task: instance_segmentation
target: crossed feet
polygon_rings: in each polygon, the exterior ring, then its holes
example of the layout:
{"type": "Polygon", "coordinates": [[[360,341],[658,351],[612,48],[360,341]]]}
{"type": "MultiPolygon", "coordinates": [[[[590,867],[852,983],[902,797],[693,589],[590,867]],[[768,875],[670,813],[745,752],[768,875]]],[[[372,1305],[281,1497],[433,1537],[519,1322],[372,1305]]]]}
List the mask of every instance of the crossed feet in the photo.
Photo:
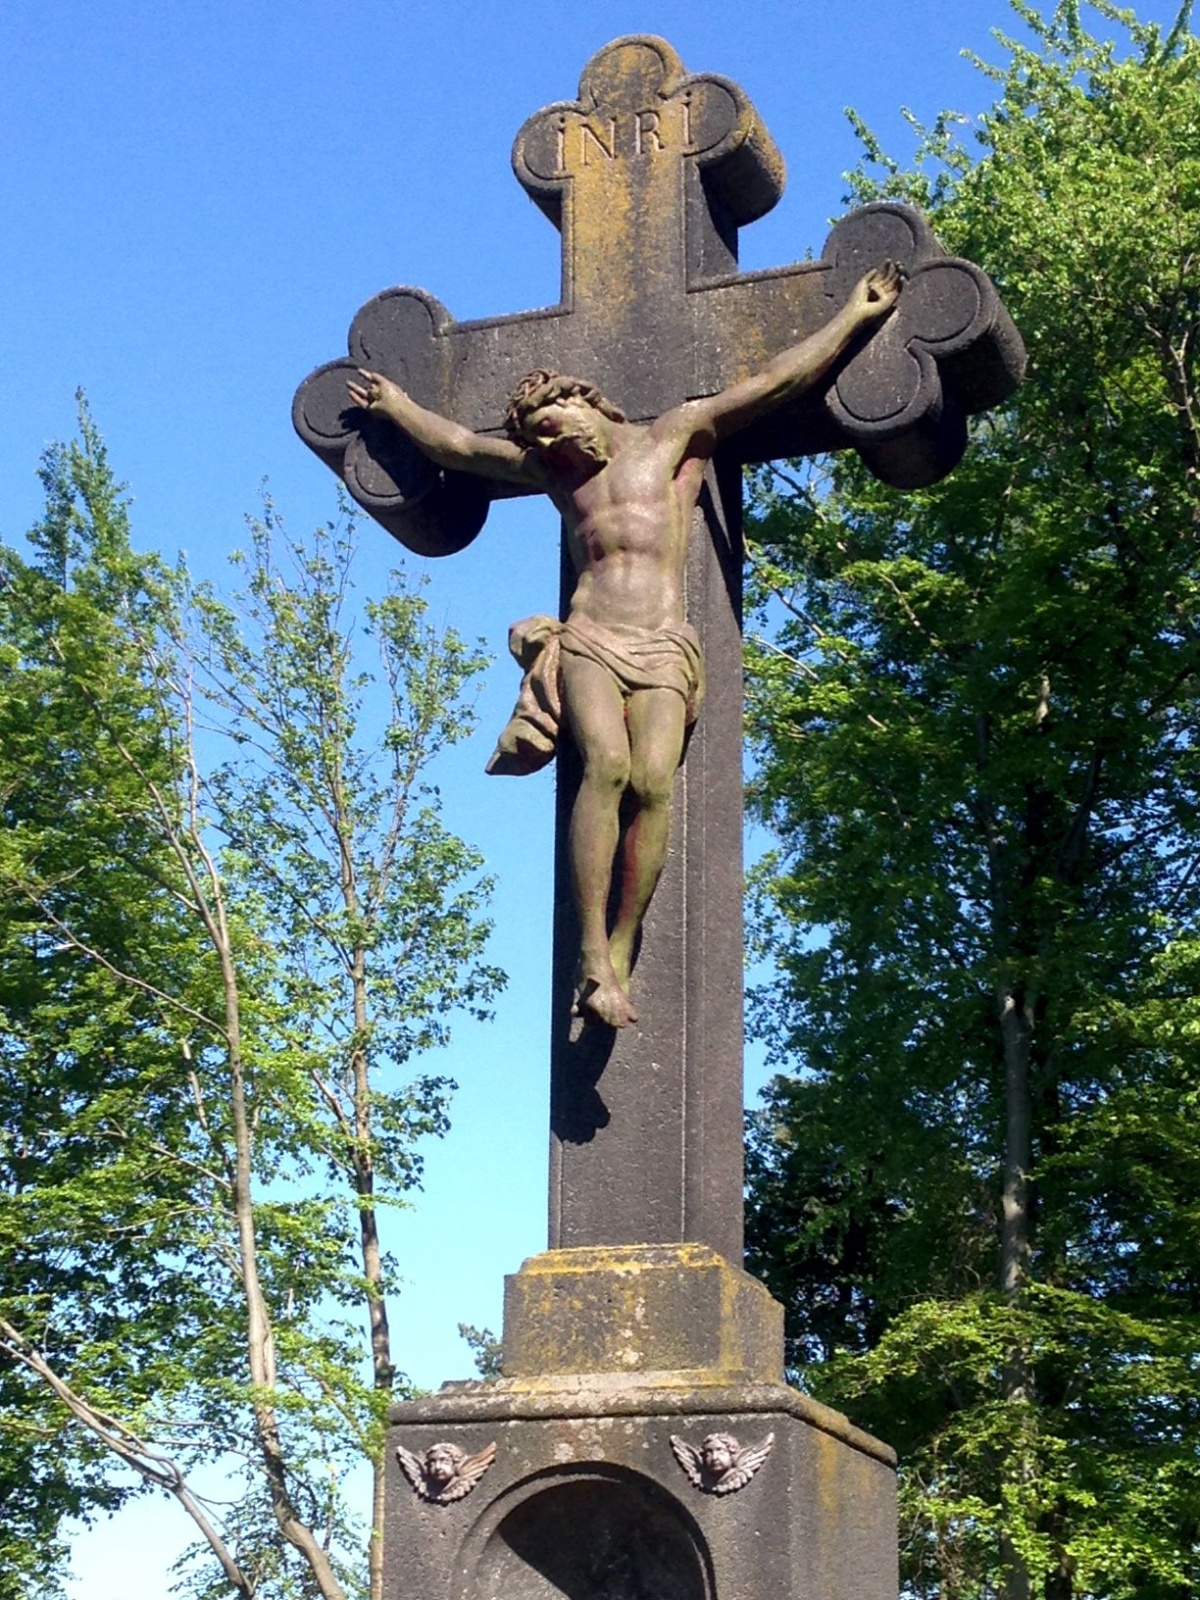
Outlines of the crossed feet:
{"type": "Polygon", "coordinates": [[[598,1023],[614,1028],[620,1028],[638,1021],[638,1012],[629,995],[630,963],[615,951],[594,961],[582,957],[576,985],[576,996],[571,1013],[583,1019],[585,1024],[598,1023]]]}

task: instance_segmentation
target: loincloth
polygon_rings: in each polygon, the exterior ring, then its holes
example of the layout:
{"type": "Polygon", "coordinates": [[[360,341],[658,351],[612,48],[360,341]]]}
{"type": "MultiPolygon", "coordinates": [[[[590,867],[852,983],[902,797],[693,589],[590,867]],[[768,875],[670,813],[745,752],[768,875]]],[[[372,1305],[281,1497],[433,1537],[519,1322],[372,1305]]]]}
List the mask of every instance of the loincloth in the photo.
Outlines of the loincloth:
{"type": "Polygon", "coordinates": [[[566,623],[541,614],[513,625],[509,635],[509,650],[524,671],[517,702],[486,769],[490,774],[523,775],[540,769],[554,757],[562,724],[561,660],[563,653],[594,662],[605,669],[624,696],[646,689],[668,689],[684,699],[686,724],[694,723],[703,697],[703,663],[698,637],[689,623],[652,630],[632,627],[605,627],[584,616],[572,616],[566,623]]]}

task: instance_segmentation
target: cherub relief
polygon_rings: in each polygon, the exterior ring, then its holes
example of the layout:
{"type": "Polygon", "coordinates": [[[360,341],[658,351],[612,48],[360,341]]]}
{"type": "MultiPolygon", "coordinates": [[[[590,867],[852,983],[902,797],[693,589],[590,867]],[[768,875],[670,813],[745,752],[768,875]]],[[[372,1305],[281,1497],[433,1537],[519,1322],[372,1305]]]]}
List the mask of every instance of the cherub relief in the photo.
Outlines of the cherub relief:
{"type": "Polygon", "coordinates": [[[420,1456],[401,1446],[396,1446],[396,1455],[401,1468],[412,1487],[420,1497],[434,1504],[443,1505],[460,1500],[472,1491],[478,1481],[495,1460],[496,1446],[494,1442],[473,1455],[468,1455],[455,1444],[438,1442],[431,1446],[420,1456]]]}
{"type": "Polygon", "coordinates": [[[775,1434],[771,1433],[757,1446],[740,1447],[735,1436],[719,1432],[708,1435],[697,1449],[675,1434],[669,1439],[677,1462],[694,1485],[706,1492],[720,1496],[732,1493],[744,1487],[761,1467],[773,1447],[775,1434]]]}

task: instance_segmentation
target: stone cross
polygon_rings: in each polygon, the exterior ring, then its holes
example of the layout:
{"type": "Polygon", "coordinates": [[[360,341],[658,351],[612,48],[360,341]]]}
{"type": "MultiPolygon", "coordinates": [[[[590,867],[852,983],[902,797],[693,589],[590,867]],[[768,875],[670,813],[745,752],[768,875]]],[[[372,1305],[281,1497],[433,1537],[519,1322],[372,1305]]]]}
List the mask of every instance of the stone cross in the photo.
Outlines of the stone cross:
{"type": "Polygon", "coordinates": [[[317,369],[298,389],[292,415],[301,438],[341,476],[356,501],[408,547],[424,555],[453,554],[481,531],[492,495],[514,491],[493,481],[440,470],[393,429],[348,406],[346,383],[360,366],[391,376],[421,404],[476,431],[500,435],[507,394],[535,366],[570,372],[596,383],[635,422],[648,421],[686,399],[715,394],[814,332],[835,314],[865,270],[891,258],[908,277],[897,311],[829,382],[736,436],[723,448],[697,514],[689,559],[687,605],[708,662],[708,697],[676,786],[672,854],[646,919],[634,981],[641,1022],[622,1031],[569,1026],[576,933],[565,856],[565,823],[578,774],[568,741],[560,751],[552,1050],[550,1246],[704,1242],[740,1265],[742,1193],[741,465],[853,446],[882,480],[906,489],[934,482],[956,465],[966,442],[966,416],[997,404],[1017,385],[1023,365],[1023,345],[987,276],[973,264],[947,256],[917,212],[888,203],[862,207],[837,224],[818,259],[756,273],[737,272],[737,230],[773,207],[783,190],[783,162],[747,96],[728,79],[689,74],[664,40],[642,35],[614,41],[586,64],[577,99],[546,106],[519,130],[512,155],[517,179],[562,235],[561,302],[546,310],[458,323],[434,297],[411,287],[387,290],[362,307],[350,327],[349,356],[317,369]]]}

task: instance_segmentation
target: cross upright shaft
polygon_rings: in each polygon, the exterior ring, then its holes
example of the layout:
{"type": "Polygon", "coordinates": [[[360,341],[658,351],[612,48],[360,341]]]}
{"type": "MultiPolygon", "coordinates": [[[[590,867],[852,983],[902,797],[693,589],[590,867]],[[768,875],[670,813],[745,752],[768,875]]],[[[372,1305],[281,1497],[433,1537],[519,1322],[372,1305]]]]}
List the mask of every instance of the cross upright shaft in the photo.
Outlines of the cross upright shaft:
{"type": "Polygon", "coordinates": [[[563,290],[560,305],[545,311],[460,324],[421,290],[389,289],[358,312],[351,329],[349,357],[318,369],[296,393],[295,426],[371,514],[410,547],[428,555],[456,551],[481,529],[491,495],[515,489],[438,468],[402,437],[346,406],[346,378],[358,365],[386,373],[425,407],[480,433],[499,435],[507,394],[532,367],[558,368],[594,382],[636,422],[649,421],[685,400],[716,394],[825,325],[865,269],[889,257],[905,267],[908,281],[895,315],[823,387],[736,435],[719,456],[694,521],[687,579],[687,610],[708,658],[709,700],[695,731],[674,800],[672,854],[646,921],[634,984],[641,1022],[619,1032],[593,1026],[571,1040],[569,1010],[577,936],[564,859],[565,822],[577,783],[575,752],[561,749],[552,1052],[551,1246],[704,1242],[739,1263],[741,1250],[741,891],[740,464],[853,445],[882,478],[905,487],[934,481],[956,463],[965,441],[965,414],[994,404],[1015,386],[1023,362],[1020,341],[985,274],[945,255],[918,214],[890,204],[863,208],[837,225],[820,259],[751,275],[736,272],[737,228],[768,211],[783,189],[783,164],[746,95],[726,79],[689,75],[664,40],[633,36],[602,49],[585,67],[577,100],[547,106],[520,129],[512,156],[518,180],[562,233],[563,290]]]}
{"type": "Polygon", "coordinates": [[[556,874],[551,1052],[550,1248],[603,1244],[701,1242],[740,1267],[742,1254],[743,1118],[742,720],[741,605],[742,555],[740,468],[733,462],[712,473],[694,520],[686,575],[687,613],[700,635],[708,663],[706,700],[674,788],[671,852],[643,926],[641,951],[633,981],[640,1022],[620,1031],[571,1027],[572,982],[578,938],[567,854],[567,825],[578,779],[579,757],[569,744],[561,751],[557,799],[556,874]]]}

